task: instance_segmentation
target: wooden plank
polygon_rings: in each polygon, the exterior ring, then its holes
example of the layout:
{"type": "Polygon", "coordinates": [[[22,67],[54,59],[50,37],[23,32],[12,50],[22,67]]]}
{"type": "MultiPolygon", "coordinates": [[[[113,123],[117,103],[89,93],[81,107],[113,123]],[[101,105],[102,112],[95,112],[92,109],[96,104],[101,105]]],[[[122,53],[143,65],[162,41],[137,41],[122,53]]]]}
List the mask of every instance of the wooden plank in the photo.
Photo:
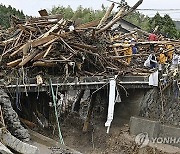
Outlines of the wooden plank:
{"type": "Polygon", "coordinates": [[[41,17],[42,16],[48,16],[48,13],[46,9],[43,9],[38,11],[41,17]]]}
{"type": "Polygon", "coordinates": [[[55,24],[59,21],[57,20],[53,21],[43,21],[39,22],[41,21],[30,23],[31,24],[27,24],[27,26],[32,26],[33,25],[38,26],[36,25],[40,26],[39,25],[41,26],[46,25],[44,26],[55,24]]]}
{"type": "Polygon", "coordinates": [[[38,17],[34,17],[33,20],[34,21],[46,20],[51,19],[58,19],[59,20],[64,16],[60,14],[55,14],[57,15],[51,15],[38,17]]]}
{"type": "Polygon", "coordinates": [[[78,47],[87,49],[95,51],[99,50],[96,48],[96,46],[89,45],[87,44],[73,43],[69,42],[71,43],[68,43],[78,47]]]}
{"type": "Polygon", "coordinates": [[[28,54],[28,50],[29,50],[31,46],[31,42],[27,42],[24,46],[22,50],[23,52],[23,56],[26,56],[28,54]]]}
{"type": "Polygon", "coordinates": [[[39,53],[30,61],[34,61],[38,60],[42,58],[46,51],[43,51],[39,53]]]}
{"type": "MultiPolygon", "coordinates": [[[[43,45],[43,47],[49,46],[48,45],[53,43],[55,41],[59,39],[59,37],[55,38],[48,42],[43,45]]],[[[60,30],[56,33],[55,34],[60,35],[61,30],[60,30]]],[[[51,31],[50,34],[52,33],[51,31]]],[[[55,35],[55,36],[56,36],[57,35],[55,35]]]]}
{"type": "Polygon", "coordinates": [[[23,59],[17,59],[17,60],[7,63],[7,66],[10,67],[14,67],[18,65],[22,60],[23,59]]]}
{"type": "Polygon", "coordinates": [[[14,42],[14,47],[17,46],[18,43],[23,33],[23,30],[22,30],[19,35],[18,38],[17,37],[15,44],[14,42]]]}
{"type": "Polygon", "coordinates": [[[159,45],[163,44],[167,44],[171,42],[169,41],[147,41],[143,42],[139,42],[136,44],[140,45],[144,45],[157,44],[161,44],[159,45]]]}
{"type": "Polygon", "coordinates": [[[81,90],[77,95],[76,99],[73,104],[73,109],[72,110],[76,112],[79,112],[80,108],[80,106],[81,100],[84,95],[85,90],[81,90]]]}
{"type": "Polygon", "coordinates": [[[71,148],[61,144],[58,142],[52,139],[42,135],[32,130],[28,130],[31,136],[33,141],[37,141],[36,142],[44,145],[48,147],[58,147],[59,150],[59,148],[64,152],[62,153],[71,154],[83,154],[72,149],[71,148]]]}
{"type": "Polygon", "coordinates": [[[2,54],[2,57],[7,55],[13,50],[17,48],[21,47],[22,44],[17,45],[19,46],[15,46],[9,49],[2,54]]]}
{"type": "Polygon", "coordinates": [[[74,45],[71,45],[73,48],[87,53],[97,56],[100,56],[96,53],[94,53],[90,51],[79,47],[74,45]]]}
{"type": "Polygon", "coordinates": [[[114,41],[123,39],[137,32],[137,30],[134,30],[129,33],[127,33],[123,35],[122,35],[111,39],[114,41]]]}
{"type": "MultiPolygon", "coordinates": [[[[118,56],[119,56],[118,52],[116,47],[113,47],[115,55],[118,56]]],[[[110,41],[113,42],[113,39],[110,33],[108,33],[109,35],[110,41]]]]}
{"type": "Polygon", "coordinates": [[[64,41],[64,39],[60,37],[60,39],[70,50],[73,54],[76,54],[76,51],[73,49],[72,48],[68,43],[64,41]]]}
{"type": "Polygon", "coordinates": [[[97,21],[93,21],[83,24],[82,24],[76,27],[78,28],[78,29],[92,27],[96,27],[100,21],[101,20],[95,20],[97,21]]]}
{"type": "Polygon", "coordinates": [[[51,62],[45,62],[41,61],[37,61],[33,63],[33,66],[44,67],[54,67],[58,64],[51,62]]]}
{"type": "Polygon", "coordinates": [[[22,67],[23,66],[28,63],[31,59],[35,57],[35,55],[40,51],[37,50],[35,51],[31,54],[26,57],[26,58],[21,61],[23,62],[20,62],[18,66],[22,67]]]}
{"type": "Polygon", "coordinates": [[[24,25],[20,25],[26,29],[31,30],[29,31],[36,32],[37,30],[37,28],[30,26],[25,25],[27,26],[24,25]]]}
{"type": "Polygon", "coordinates": [[[4,46],[14,41],[16,39],[14,38],[10,38],[10,39],[3,41],[0,42],[2,46],[3,44],[4,46]]]}
{"type": "Polygon", "coordinates": [[[149,56],[149,54],[132,54],[132,55],[118,56],[112,56],[109,58],[118,59],[125,58],[134,57],[138,57],[145,56],[149,56]]]}
{"type": "Polygon", "coordinates": [[[32,41],[32,47],[36,47],[46,43],[56,38],[57,37],[53,35],[49,35],[49,36],[37,39],[32,41]]]}
{"type": "Polygon", "coordinates": [[[54,44],[51,44],[46,51],[43,57],[44,58],[49,54],[53,45],[54,44]]]}
{"type": "Polygon", "coordinates": [[[50,30],[43,35],[43,38],[49,36],[50,33],[59,28],[60,25],[64,25],[65,24],[65,20],[63,18],[59,21],[58,22],[58,23],[52,27],[51,28],[50,30]]]}
{"type": "Polygon", "coordinates": [[[12,57],[23,50],[23,48],[27,45],[25,44],[23,45],[11,54],[10,53],[10,57],[12,57]]]}
{"type": "Polygon", "coordinates": [[[131,46],[131,44],[118,43],[115,43],[115,44],[108,46],[113,48],[118,47],[123,47],[127,48],[131,46]]]}
{"type": "Polygon", "coordinates": [[[55,38],[50,41],[42,45],[42,47],[45,47],[49,45],[55,41],[59,39],[57,38],[55,38]]]}
{"type": "Polygon", "coordinates": [[[24,33],[29,35],[31,33],[29,32],[25,29],[25,27],[20,24],[17,25],[24,33]]]}

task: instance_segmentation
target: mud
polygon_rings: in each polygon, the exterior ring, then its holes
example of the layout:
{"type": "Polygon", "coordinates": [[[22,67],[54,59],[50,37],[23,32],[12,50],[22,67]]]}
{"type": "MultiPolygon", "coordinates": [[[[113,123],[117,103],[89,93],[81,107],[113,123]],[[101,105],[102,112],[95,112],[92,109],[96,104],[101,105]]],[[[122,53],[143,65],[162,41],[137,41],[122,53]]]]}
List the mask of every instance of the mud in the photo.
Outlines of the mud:
{"type": "MultiPolygon", "coordinates": [[[[143,149],[138,147],[138,146],[134,141],[134,137],[130,136],[129,133],[128,119],[123,119],[119,120],[115,119],[115,120],[112,124],[109,134],[106,134],[106,129],[104,126],[104,121],[102,120],[95,121],[97,120],[93,119],[91,123],[87,133],[83,133],[82,131],[83,125],[83,119],[76,113],[72,113],[64,120],[63,125],[61,122],[61,128],[65,144],[69,147],[70,147],[84,154],[167,154],[171,153],[178,154],[180,153],[177,149],[172,148],[171,152],[166,152],[167,150],[166,145],[162,145],[165,146],[165,148],[148,146],[144,148],[143,149]]],[[[52,133],[48,132],[49,137],[51,137],[54,139],[58,141],[58,133],[59,132],[55,131],[55,135],[52,135],[52,133]]]]}

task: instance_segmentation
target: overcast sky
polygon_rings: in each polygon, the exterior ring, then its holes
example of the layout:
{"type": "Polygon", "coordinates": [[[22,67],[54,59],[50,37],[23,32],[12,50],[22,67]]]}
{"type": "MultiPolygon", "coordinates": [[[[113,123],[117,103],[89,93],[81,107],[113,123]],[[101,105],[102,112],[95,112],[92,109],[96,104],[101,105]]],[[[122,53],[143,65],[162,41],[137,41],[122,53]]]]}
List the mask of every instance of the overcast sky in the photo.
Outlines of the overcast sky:
{"type": "MultiPolygon", "coordinates": [[[[12,5],[10,6],[17,8],[15,9],[23,10],[24,13],[28,15],[37,16],[39,16],[38,11],[38,10],[43,9],[50,9],[54,6],[60,6],[58,5],[66,6],[70,5],[73,9],[75,9],[80,5],[82,5],[84,7],[90,7],[94,9],[100,9],[102,4],[103,4],[106,6],[110,6],[111,2],[109,2],[106,0],[0,0],[0,3],[7,5],[12,5]]],[[[142,8],[159,9],[180,9],[180,0],[144,0],[142,5],[138,8],[142,8]]],[[[180,20],[180,10],[178,11],[171,11],[158,12],[161,13],[163,15],[166,13],[170,15],[173,19],[180,20]]],[[[143,11],[143,13],[148,15],[151,16],[152,16],[157,13],[156,12],[148,11],[143,11]]],[[[126,0],[130,6],[131,6],[137,2],[139,0],[126,0]]],[[[119,0],[113,0],[116,1],[121,1],[119,0]]]]}

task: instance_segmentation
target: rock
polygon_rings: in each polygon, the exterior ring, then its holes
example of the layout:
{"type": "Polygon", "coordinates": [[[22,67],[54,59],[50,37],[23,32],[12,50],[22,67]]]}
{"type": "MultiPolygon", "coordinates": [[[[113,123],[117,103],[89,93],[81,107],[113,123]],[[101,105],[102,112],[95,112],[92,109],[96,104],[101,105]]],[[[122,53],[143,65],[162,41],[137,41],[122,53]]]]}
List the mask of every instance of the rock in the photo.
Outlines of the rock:
{"type": "Polygon", "coordinates": [[[164,110],[162,112],[162,101],[160,97],[159,96],[159,90],[155,88],[148,91],[144,97],[144,98],[140,104],[140,116],[153,119],[158,120],[164,123],[169,124],[176,126],[180,123],[180,111],[179,113],[180,105],[179,100],[175,99],[175,97],[172,88],[174,87],[170,87],[163,92],[163,104],[164,104],[163,108],[164,110]]]}
{"type": "Polygon", "coordinates": [[[3,89],[0,89],[0,103],[2,106],[3,114],[5,122],[9,131],[16,137],[21,140],[25,140],[26,141],[30,140],[30,136],[28,132],[28,130],[21,126],[21,124],[17,114],[13,109],[11,105],[11,101],[10,101],[9,97],[3,89]]]}

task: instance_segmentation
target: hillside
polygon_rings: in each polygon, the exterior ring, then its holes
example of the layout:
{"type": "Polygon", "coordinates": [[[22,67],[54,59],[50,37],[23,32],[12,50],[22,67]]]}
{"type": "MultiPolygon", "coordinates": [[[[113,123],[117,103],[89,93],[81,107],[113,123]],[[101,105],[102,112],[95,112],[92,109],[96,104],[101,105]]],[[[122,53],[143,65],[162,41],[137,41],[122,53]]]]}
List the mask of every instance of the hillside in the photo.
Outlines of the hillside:
{"type": "Polygon", "coordinates": [[[14,8],[10,6],[6,7],[5,5],[1,4],[0,5],[0,16],[1,14],[0,19],[1,19],[0,21],[0,25],[5,28],[11,27],[10,26],[10,15],[14,15],[20,18],[21,19],[25,17],[24,13],[22,12],[24,11],[17,10],[14,8]]]}

